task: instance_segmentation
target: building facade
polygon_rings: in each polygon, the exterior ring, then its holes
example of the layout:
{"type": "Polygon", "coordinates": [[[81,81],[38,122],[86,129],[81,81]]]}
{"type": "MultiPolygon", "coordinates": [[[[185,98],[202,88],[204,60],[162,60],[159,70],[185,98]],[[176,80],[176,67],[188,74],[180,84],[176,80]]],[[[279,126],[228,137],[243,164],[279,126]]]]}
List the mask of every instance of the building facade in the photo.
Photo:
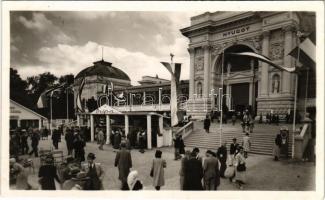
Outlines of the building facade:
{"type": "MultiPolygon", "coordinates": [[[[219,110],[219,88],[223,87],[222,99],[223,103],[227,105],[230,110],[240,111],[249,107],[252,109],[255,115],[265,115],[270,112],[283,116],[287,113],[293,110],[295,93],[295,74],[279,70],[265,63],[254,60],[247,57],[231,56],[231,53],[244,52],[254,52],[268,57],[277,64],[287,67],[295,67],[295,59],[287,54],[298,44],[297,30],[301,31],[307,34],[315,30],[315,16],[313,13],[291,12],[205,12],[207,13],[192,17],[190,26],[181,30],[182,34],[188,38],[190,42],[188,50],[190,55],[190,71],[188,112],[195,118],[203,118],[210,110],[219,110]]],[[[315,97],[311,97],[309,102],[315,102],[315,97]]],[[[313,107],[314,103],[309,104],[313,107]]]]}

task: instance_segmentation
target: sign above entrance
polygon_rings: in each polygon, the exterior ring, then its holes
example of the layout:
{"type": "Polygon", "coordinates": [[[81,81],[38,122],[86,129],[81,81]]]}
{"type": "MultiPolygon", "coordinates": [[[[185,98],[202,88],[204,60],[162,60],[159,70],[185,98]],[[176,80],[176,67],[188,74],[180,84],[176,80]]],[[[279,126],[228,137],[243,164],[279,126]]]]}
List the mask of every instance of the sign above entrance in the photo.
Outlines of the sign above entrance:
{"type": "Polygon", "coordinates": [[[213,40],[220,40],[225,39],[227,38],[236,36],[253,32],[257,31],[261,29],[261,24],[250,24],[252,25],[248,25],[235,28],[225,31],[218,33],[212,36],[213,38],[213,40]]]}

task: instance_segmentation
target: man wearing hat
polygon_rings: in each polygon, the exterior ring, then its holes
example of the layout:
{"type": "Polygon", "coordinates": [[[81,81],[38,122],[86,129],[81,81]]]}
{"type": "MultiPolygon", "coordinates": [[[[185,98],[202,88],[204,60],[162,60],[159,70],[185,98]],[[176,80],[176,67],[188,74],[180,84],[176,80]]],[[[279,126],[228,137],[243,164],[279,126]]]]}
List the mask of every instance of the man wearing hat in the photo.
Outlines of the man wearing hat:
{"type": "Polygon", "coordinates": [[[115,167],[118,167],[119,173],[119,179],[121,182],[121,189],[123,190],[127,190],[128,188],[127,181],[127,177],[130,171],[130,168],[132,168],[132,162],[131,155],[130,151],[126,149],[126,145],[125,141],[122,141],[120,147],[121,147],[120,151],[117,152],[115,160],[115,167]]]}
{"type": "Polygon", "coordinates": [[[204,179],[204,186],[206,190],[216,190],[216,189],[220,182],[219,169],[218,161],[216,157],[213,156],[214,153],[210,150],[207,150],[206,154],[206,158],[204,161],[203,167],[204,179]]]}
{"type": "Polygon", "coordinates": [[[197,155],[195,151],[192,151],[189,160],[185,161],[184,166],[184,182],[183,189],[186,190],[203,190],[202,184],[203,172],[202,164],[196,157],[197,155]]]}
{"type": "Polygon", "coordinates": [[[95,158],[95,154],[91,153],[89,153],[87,157],[87,163],[82,163],[82,169],[81,171],[85,172],[89,178],[89,182],[88,180],[85,187],[86,190],[102,190],[103,188],[102,180],[104,176],[104,172],[102,168],[100,163],[95,163],[94,161],[96,157],[95,158]]]}

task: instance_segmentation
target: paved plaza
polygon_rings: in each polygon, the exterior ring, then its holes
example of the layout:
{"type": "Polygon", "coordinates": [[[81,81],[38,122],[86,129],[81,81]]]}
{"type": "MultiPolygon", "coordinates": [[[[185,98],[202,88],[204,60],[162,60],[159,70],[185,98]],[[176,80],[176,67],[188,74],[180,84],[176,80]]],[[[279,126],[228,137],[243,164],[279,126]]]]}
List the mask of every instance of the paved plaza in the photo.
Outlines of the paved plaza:
{"type": "MultiPolygon", "coordinates": [[[[244,190],[279,190],[284,191],[288,190],[297,191],[302,191],[315,190],[315,168],[314,163],[308,162],[295,162],[291,160],[282,160],[278,162],[273,161],[271,156],[258,155],[254,154],[250,154],[246,162],[247,164],[247,183],[244,190]]],[[[110,145],[105,145],[103,151],[99,150],[97,143],[87,143],[86,149],[86,154],[93,151],[96,155],[96,161],[102,164],[106,174],[105,175],[103,184],[106,190],[119,190],[120,182],[118,179],[118,171],[116,167],[114,167],[115,151],[110,145]]],[[[152,179],[149,175],[153,157],[156,149],[148,150],[143,154],[135,149],[131,151],[133,164],[132,170],[138,170],[139,176],[143,182],[145,190],[154,190],[152,183],[152,179]]],[[[162,190],[179,190],[179,177],[180,161],[175,161],[172,147],[161,148],[163,153],[162,157],[166,159],[167,163],[167,167],[165,171],[165,186],[162,187],[162,190]]],[[[38,188],[38,180],[37,176],[40,163],[38,158],[33,158],[35,165],[35,173],[31,173],[29,177],[29,181],[35,189],[38,188]]],[[[236,186],[227,179],[221,179],[221,183],[218,189],[221,190],[239,190],[236,186]]],[[[49,149],[52,142],[51,140],[40,140],[40,148],[49,149]]],[[[66,155],[66,149],[65,142],[63,141],[59,144],[59,148],[66,155]]],[[[201,149],[200,155],[204,156],[205,149],[201,149]]]]}

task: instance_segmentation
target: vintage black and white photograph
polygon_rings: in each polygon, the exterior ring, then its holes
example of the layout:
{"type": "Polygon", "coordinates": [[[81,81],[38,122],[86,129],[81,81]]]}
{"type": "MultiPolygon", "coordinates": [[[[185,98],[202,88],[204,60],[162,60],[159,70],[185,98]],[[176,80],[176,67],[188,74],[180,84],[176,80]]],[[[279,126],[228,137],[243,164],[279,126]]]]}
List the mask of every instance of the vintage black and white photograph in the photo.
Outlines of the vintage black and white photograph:
{"type": "Polygon", "coordinates": [[[323,134],[324,129],[318,129],[320,108],[317,101],[319,88],[318,69],[316,45],[318,37],[317,12],[312,10],[304,11],[238,10],[224,11],[207,7],[206,10],[157,11],[85,10],[9,10],[9,22],[10,57],[6,68],[10,83],[8,95],[1,98],[10,98],[8,105],[8,119],[4,119],[8,127],[6,140],[0,142],[8,144],[8,161],[1,164],[8,165],[8,182],[2,182],[2,187],[6,184],[10,191],[29,190],[36,192],[40,190],[105,190],[198,191],[202,190],[227,191],[316,191],[316,163],[324,156],[316,154],[317,134],[323,134]]]}

